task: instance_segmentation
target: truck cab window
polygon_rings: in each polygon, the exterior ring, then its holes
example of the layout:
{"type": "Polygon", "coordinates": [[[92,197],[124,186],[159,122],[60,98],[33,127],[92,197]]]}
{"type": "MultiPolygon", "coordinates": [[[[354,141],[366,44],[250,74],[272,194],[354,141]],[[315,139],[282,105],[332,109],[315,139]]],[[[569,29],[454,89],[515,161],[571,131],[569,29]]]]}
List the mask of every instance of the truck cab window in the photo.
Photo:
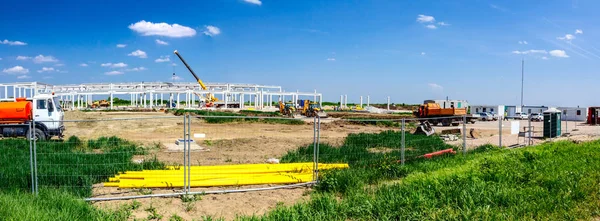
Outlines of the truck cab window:
{"type": "Polygon", "coordinates": [[[37,109],[47,109],[46,100],[37,100],[37,109]]]}
{"type": "Polygon", "coordinates": [[[47,99],[47,104],[49,112],[53,112],[54,111],[54,107],[51,99],[49,99],[48,101],[47,99]]]}

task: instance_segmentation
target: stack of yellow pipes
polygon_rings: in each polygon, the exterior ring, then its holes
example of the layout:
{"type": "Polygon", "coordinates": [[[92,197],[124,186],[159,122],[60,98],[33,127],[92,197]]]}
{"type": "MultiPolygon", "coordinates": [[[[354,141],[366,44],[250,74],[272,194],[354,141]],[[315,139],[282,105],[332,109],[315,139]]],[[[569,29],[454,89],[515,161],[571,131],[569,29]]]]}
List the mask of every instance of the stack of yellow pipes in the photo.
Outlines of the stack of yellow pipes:
{"type": "MultiPolygon", "coordinates": [[[[232,186],[241,185],[274,184],[287,184],[308,182],[313,180],[313,163],[288,163],[284,164],[250,164],[207,166],[191,166],[190,175],[190,187],[196,187],[232,186]]],[[[184,172],[183,167],[169,167],[165,170],[154,170],[128,171],[110,178],[108,182],[104,183],[104,187],[135,188],[154,188],[183,187],[184,181],[184,172]]],[[[318,170],[342,169],[348,168],[348,164],[318,164],[318,170]]]]}

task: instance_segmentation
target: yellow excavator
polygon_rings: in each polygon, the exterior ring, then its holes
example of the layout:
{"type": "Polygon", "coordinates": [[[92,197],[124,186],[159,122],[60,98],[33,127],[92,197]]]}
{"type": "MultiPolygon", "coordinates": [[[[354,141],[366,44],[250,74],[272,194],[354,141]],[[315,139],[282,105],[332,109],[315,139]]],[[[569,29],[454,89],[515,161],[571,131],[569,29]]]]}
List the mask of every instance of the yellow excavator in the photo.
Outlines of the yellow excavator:
{"type": "MultiPolygon", "coordinates": [[[[197,81],[201,87],[201,89],[205,91],[208,90],[201,79],[200,79],[186,62],[178,52],[176,49],[173,53],[178,56],[178,57],[190,72],[197,81]]],[[[197,93],[194,93],[198,96],[204,99],[206,106],[207,107],[211,107],[213,106],[215,102],[219,101],[218,98],[214,97],[211,93],[207,93],[205,97],[197,93]]]]}
{"type": "Polygon", "coordinates": [[[284,103],[281,101],[279,101],[279,110],[281,114],[285,116],[292,117],[292,119],[295,111],[296,113],[296,110],[293,104],[293,102],[288,102],[284,103]]]}
{"type": "Polygon", "coordinates": [[[92,108],[109,107],[110,105],[110,103],[106,100],[101,100],[97,101],[94,101],[90,107],[92,108]]]}
{"type": "Polygon", "coordinates": [[[318,115],[319,117],[323,118],[327,117],[326,113],[324,112],[323,111],[319,103],[315,102],[311,102],[310,100],[304,100],[301,102],[303,102],[301,114],[304,116],[309,117],[314,117],[318,115]]]}

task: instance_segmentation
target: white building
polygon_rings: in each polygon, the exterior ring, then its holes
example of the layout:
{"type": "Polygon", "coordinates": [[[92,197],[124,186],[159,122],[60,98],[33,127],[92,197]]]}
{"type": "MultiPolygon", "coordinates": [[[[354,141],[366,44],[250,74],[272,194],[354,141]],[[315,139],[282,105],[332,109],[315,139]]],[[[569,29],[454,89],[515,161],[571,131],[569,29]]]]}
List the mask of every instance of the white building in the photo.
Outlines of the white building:
{"type": "Polygon", "coordinates": [[[558,107],[557,109],[561,111],[562,119],[568,121],[586,121],[587,119],[587,108],[577,107],[558,107]]]}
{"type": "Polygon", "coordinates": [[[489,113],[493,113],[498,115],[501,116],[503,115],[505,110],[505,106],[503,105],[471,105],[470,108],[471,113],[483,113],[481,112],[489,113]]]}
{"type": "Polygon", "coordinates": [[[545,111],[549,109],[549,107],[545,106],[523,106],[522,111],[520,112],[524,113],[529,114],[527,115],[534,113],[538,113],[542,114],[545,111]]]}
{"type": "Polygon", "coordinates": [[[430,103],[437,103],[439,104],[441,108],[468,108],[469,106],[468,102],[465,100],[425,100],[424,102],[425,104],[430,103]]]}

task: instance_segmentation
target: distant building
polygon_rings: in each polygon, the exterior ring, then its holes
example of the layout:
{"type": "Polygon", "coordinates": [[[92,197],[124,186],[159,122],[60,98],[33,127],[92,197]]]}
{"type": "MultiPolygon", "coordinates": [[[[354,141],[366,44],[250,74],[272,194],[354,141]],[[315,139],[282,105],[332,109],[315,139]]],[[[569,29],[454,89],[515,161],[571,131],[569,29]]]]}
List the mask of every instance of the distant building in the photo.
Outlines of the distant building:
{"type": "Polygon", "coordinates": [[[441,108],[469,108],[469,105],[467,101],[465,100],[425,100],[424,102],[425,104],[430,103],[437,103],[439,104],[441,108]]]}
{"type": "Polygon", "coordinates": [[[529,115],[529,114],[536,113],[542,114],[545,111],[549,109],[549,107],[545,106],[523,106],[522,110],[520,111],[529,115]]]}
{"type": "Polygon", "coordinates": [[[570,121],[586,121],[587,119],[587,108],[577,107],[558,107],[557,109],[561,111],[561,117],[563,120],[570,121]]]}
{"type": "Polygon", "coordinates": [[[500,116],[503,116],[505,110],[505,106],[503,105],[471,105],[470,108],[470,112],[473,113],[480,113],[484,112],[488,113],[492,113],[496,114],[500,116]]]}

